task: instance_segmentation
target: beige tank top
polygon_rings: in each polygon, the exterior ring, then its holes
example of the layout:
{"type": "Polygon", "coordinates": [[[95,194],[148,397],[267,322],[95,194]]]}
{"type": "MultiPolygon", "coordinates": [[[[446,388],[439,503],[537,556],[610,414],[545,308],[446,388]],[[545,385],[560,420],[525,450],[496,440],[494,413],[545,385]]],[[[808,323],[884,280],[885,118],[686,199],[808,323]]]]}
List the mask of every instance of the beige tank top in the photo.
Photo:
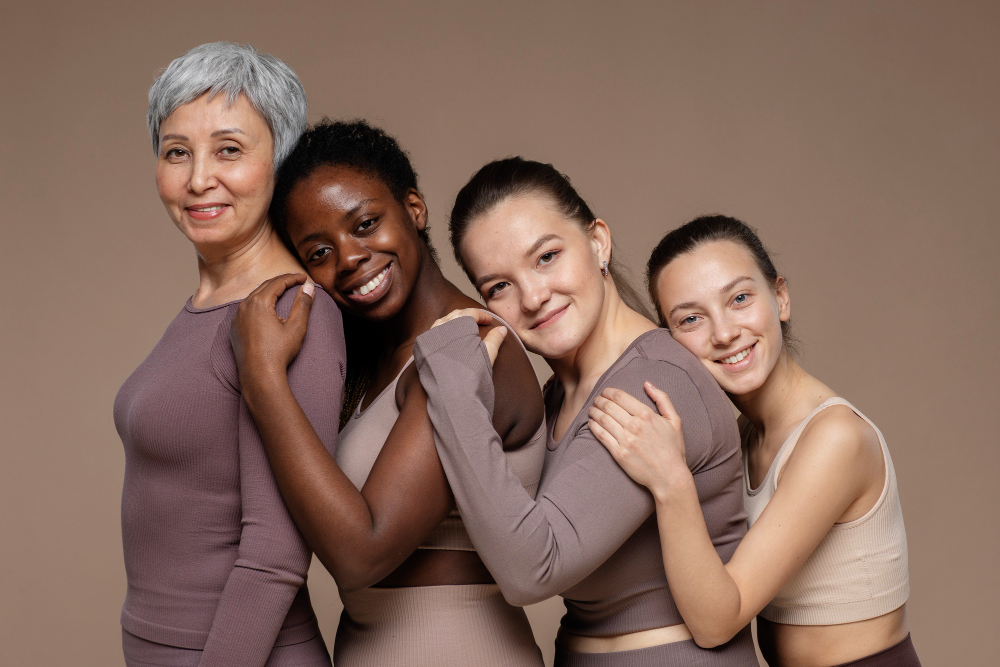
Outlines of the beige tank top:
{"type": "MultiPolygon", "coordinates": [[[[395,398],[395,391],[399,378],[412,361],[412,356],[400,372],[363,412],[360,403],[349,421],[339,433],[335,457],[339,466],[358,489],[362,488],[399,414],[395,398]]],[[[540,477],[545,454],[546,432],[544,418],[542,424],[529,441],[517,449],[506,452],[508,462],[525,489],[534,497],[540,477]]],[[[454,509],[428,536],[418,548],[469,551],[475,550],[462,522],[459,512],[454,509]]],[[[508,325],[508,332],[514,332],[508,325]]]]}
{"type": "Polygon", "coordinates": [[[780,473],[807,423],[822,410],[833,405],[845,405],[872,426],[878,436],[882,450],[886,473],[883,490],[875,505],[863,516],[848,522],[835,524],[814,551],[760,615],[769,621],[795,625],[831,625],[870,619],[895,610],[906,601],[909,591],[906,537],[894,469],[883,435],[873,423],[843,398],[835,397],[823,402],[801,422],[782,445],[761,485],[751,490],[747,465],[747,441],[751,429],[748,424],[743,430],[744,503],[749,516],[748,525],[752,526],[774,494],[780,473]]]}

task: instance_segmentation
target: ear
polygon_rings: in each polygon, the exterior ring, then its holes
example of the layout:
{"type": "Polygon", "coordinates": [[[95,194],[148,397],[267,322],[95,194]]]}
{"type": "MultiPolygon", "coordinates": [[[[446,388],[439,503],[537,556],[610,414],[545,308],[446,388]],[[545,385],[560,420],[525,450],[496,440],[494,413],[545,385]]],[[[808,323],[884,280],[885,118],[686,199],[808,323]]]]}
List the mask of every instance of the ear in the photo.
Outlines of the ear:
{"type": "Polygon", "coordinates": [[[790,300],[786,282],[784,278],[779,275],[776,280],[775,287],[775,295],[779,310],[779,320],[783,322],[789,321],[790,317],[790,300]]]}
{"type": "Polygon", "coordinates": [[[404,205],[415,227],[419,231],[423,231],[427,225],[427,207],[420,193],[415,188],[410,188],[404,198],[404,205]]]}
{"type": "Polygon", "coordinates": [[[599,263],[606,261],[610,263],[611,257],[611,233],[607,223],[600,218],[596,218],[593,223],[588,233],[590,237],[592,246],[597,257],[599,263]]]}

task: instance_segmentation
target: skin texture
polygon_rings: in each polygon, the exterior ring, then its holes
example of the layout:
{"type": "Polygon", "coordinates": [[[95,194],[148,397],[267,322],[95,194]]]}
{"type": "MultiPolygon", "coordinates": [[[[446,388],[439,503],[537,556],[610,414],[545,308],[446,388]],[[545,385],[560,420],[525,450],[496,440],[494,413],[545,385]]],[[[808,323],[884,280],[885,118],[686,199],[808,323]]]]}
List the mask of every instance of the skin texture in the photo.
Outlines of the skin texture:
{"type": "MultiPolygon", "coordinates": [[[[354,590],[375,584],[391,586],[490,583],[492,579],[475,552],[413,551],[455,506],[436,452],[425,396],[415,373],[403,373],[395,394],[400,413],[360,493],[325,450],[288,389],[286,368],[301,344],[311,298],[303,288],[287,321],[280,320],[273,309],[278,296],[288,287],[305,280],[302,274],[267,282],[242,304],[231,330],[245,396],[260,431],[282,494],[300,530],[343,590],[354,590]]],[[[396,377],[412,353],[413,340],[439,318],[457,308],[477,307],[476,303],[445,279],[417,232],[427,225],[427,207],[415,189],[398,202],[383,182],[349,168],[324,166],[295,186],[289,198],[288,232],[311,278],[346,311],[379,323],[384,346],[366,395],[365,406],[396,377]],[[354,291],[388,268],[381,284],[365,299],[358,299],[354,291]]],[[[497,375],[498,409],[493,420],[507,447],[517,447],[529,440],[541,422],[540,391],[528,359],[515,340],[502,345],[497,363],[505,369],[497,375]]]]}
{"type": "MultiPolygon", "coordinates": [[[[780,476],[776,493],[725,566],[712,548],[685,459],[680,420],[666,394],[647,383],[646,390],[657,406],[658,414],[624,392],[610,388],[596,398],[590,412],[592,430],[628,474],[654,493],[666,571],[675,600],[698,645],[714,646],[725,642],[752,619],[779,592],[833,526],[863,516],[880,497],[886,474],[880,443],[874,430],[846,406],[833,406],[816,415],[806,427],[780,476]]],[[[753,426],[748,459],[751,485],[760,485],[783,442],[812,409],[837,393],[805,372],[789,354],[782,340],[780,323],[790,316],[790,299],[783,279],[770,286],[745,248],[731,241],[713,241],[677,257],[660,272],[656,285],[657,302],[675,339],[698,357],[753,426]],[[751,352],[739,363],[723,363],[748,348],[751,352]]],[[[885,649],[906,637],[905,609],[866,621],[830,626],[792,626],[759,621],[760,646],[770,664],[794,667],[818,667],[850,661],[885,649]]]]}
{"type": "Polygon", "coordinates": [[[546,195],[531,194],[510,198],[473,221],[460,247],[463,262],[488,307],[510,324],[529,350],[543,356],[565,388],[565,398],[554,427],[557,439],[578,413],[598,379],[636,337],[656,326],[623,303],[610,276],[604,276],[599,267],[611,257],[611,233],[606,223],[598,218],[585,231],[576,220],[567,219],[546,195]]]}
{"type": "Polygon", "coordinates": [[[268,125],[243,95],[229,106],[224,95],[210,98],[207,93],[178,108],[161,123],[160,148],[156,163],[156,186],[162,202],[175,225],[195,245],[201,281],[192,301],[196,307],[208,307],[246,297],[260,282],[282,273],[297,270],[297,262],[281,243],[267,219],[267,209],[274,183],[273,164],[273,140],[268,125]],[[209,217],[196,211],[210,204],[222,206],[222,213],[209,217]]]}

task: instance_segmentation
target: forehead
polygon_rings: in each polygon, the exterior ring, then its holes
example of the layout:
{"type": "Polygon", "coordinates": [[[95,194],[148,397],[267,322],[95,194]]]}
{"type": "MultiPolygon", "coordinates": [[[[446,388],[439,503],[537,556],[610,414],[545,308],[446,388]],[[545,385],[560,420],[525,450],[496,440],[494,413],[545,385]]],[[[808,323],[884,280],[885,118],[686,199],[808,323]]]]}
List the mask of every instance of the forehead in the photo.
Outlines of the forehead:
{"type": "Polygon", "coordinates": [[[662,310],[667,313],[674,304],[720,297],[719,290],[738,276],[749,276],[762,285],[765,280],[750,253],[740,244],[725,240],[704,243],[692,250],[676,257],[661,270],[657,278],[656,291],[662,310]]]}
{"type": "Polygon", "coordinates": [[[313,170],[311,174],[294,186],[289,196],[290,209],[296,206],[306,205],[311,207],[320,206],[331,212],[344,214],[356,208],[359,204],[368,200],[391,198],[388,187],[379,179],[349,167],[343,166],[322,165],[313,170]]]}
{"type": "Polygon", "coordinates": [[[579,224],[564,215],[550,198],[535,194],[527,194],[509,198],[485,214],[477,217],[471,223],[462,241],[460,249],[464,263],[475,276],[502,270],[513,263],[532,260],[526,254],[539,238],[553,233],[565,242],[573,242],[585,239],[579,224]]]}
{"type": "Polygon", "coordinates": [[[240,94],[231,105],[225,94],[219,94],[212,97],[206,92],[191,102],[178,107],[161,123],[160,130],[161,136],[173,133],[177,133],[189,135],[201,132],[211,133],[219,129],[237,128],[248,134],[271,133],[267,123],[244,95],[240,94]]]}

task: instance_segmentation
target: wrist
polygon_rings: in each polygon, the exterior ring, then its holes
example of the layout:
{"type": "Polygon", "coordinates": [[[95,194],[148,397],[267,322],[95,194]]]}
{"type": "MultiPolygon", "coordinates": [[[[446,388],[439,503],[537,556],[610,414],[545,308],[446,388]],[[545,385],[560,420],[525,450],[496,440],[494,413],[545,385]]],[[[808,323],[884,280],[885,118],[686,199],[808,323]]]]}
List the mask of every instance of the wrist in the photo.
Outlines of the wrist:
{"type": "Polygon", "coordinates": [[[693,477],[688,469],[684,468],[660,480],[658,484],[649,488],[656,503],[662,506],[674,505],[693,496],[697,499],[697,490],[694,483],[693,477]]]}
{"type": "Polygon", "coordinates": [[[248,370],[240,375],[241,390],[245,397],[265,394],[269,391],[286,386],[288,382],[286,368],[277,368],[259,367],[252,370],[248,370]]]}

